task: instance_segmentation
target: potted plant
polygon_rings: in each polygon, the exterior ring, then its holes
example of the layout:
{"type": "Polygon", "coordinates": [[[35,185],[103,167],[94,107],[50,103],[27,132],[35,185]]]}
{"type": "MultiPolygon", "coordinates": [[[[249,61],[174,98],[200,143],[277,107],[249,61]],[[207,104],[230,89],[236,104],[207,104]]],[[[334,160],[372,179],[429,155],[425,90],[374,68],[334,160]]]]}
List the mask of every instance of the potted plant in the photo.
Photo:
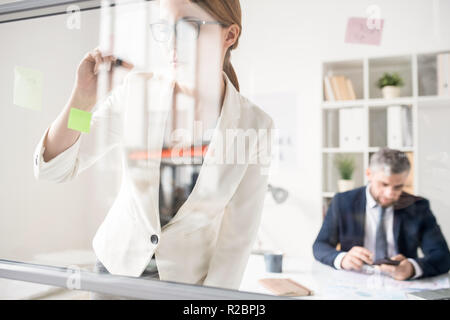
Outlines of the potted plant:
{"type": "Polygon", "coordinates": [[[383,97],[387,99],[399,97],[400,95],[400,89],[404,84],[403,80],[399,75],[398,73],[389,73],[385,72],[381,78],[377,81],[377,87],[382,90],[383,96],[383,97]]]}
{"type": "Polygon", "coordinates": [[[342,192],[350,190],[354,188],[354,182],[352,178],[355,168],[355,161],[352,156],[338,155],[335,158],[335,164],[338,170],[340,175],[340,179],[338,181],[338,192],[342,192]]]}

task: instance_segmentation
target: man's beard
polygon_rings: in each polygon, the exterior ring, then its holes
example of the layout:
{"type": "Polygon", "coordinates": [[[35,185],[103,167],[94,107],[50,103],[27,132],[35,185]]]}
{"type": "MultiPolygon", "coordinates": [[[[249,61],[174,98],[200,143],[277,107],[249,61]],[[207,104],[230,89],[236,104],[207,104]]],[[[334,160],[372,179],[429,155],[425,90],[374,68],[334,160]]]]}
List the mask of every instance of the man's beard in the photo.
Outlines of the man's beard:
{"type": "Polygon", "coordinates": [[[378,196],[375,198],[374,199],[377,203],[378,204],[383,208],[387,208],[396,204],[398,200],[393,201],[391,202],[387,205],[383,205],[380,201],[378,196]]]}

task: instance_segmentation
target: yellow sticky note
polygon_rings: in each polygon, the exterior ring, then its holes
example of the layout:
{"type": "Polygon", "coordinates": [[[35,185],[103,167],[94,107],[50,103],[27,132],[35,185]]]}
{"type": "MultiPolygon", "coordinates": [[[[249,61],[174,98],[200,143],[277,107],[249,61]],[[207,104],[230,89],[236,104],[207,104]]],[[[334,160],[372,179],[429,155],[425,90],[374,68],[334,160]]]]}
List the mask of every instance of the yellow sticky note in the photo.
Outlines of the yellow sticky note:
{"type": "Polygon", "coordinates": [[[14,70],[14,92],[13,103],[18,106],[27,108],[35,110],[41,110],[42,106],[43,77],[42,73],[38,70],[17,66],[16,66],[14,70]]]}

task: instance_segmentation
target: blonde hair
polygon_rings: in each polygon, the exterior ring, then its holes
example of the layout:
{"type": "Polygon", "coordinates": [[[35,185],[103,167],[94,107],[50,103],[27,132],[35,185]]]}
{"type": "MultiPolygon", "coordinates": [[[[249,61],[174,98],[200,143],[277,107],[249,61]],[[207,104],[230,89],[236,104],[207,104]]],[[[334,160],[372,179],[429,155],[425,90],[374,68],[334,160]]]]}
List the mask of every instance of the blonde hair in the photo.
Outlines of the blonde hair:
{"type": "Polygon", "coordinates": [[[240,2],[239,0],[189,0],[193,3],[198,5],[215,19],[220,22],[228,26],[235,24],[239,26],[240,31],[238,37],[236,41],[227,51],[224,61],[223,70],[226,74],[235,88],[239,91],[239,82],[235,71],[231,63],[231,50],[237,48],[242,28],[242,18],[240,2]]]}

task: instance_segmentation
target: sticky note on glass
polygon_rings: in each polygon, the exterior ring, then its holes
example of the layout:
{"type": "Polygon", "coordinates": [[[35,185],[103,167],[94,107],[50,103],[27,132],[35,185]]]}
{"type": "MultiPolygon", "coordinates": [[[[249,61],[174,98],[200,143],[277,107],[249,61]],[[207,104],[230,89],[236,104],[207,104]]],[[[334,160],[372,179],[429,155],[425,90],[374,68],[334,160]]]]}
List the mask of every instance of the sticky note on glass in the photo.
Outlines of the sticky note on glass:
{"type": "Polygon", "coordinates": [[[18,106],[35,110],[41,110],[42,106],[43,78],[43,74],[38,70],[17,66],[16,66],[14,70],[14,90],[13,103],[18,106]]]}
{"type": "Polygon", "coordinates": [[[353,17],[348,20],[345,38],[346,43],[364,44],[371,45],[380,45],[384,21],[383,19],[374,19],[353,17]]]}
{"type": "Polygon", "coordinates": [[[90,126],[92,115],[92,113],[78,109],[72,107],[69,114],[68,127],[70,129],[86,133],[90,133],[90,126]]]}

